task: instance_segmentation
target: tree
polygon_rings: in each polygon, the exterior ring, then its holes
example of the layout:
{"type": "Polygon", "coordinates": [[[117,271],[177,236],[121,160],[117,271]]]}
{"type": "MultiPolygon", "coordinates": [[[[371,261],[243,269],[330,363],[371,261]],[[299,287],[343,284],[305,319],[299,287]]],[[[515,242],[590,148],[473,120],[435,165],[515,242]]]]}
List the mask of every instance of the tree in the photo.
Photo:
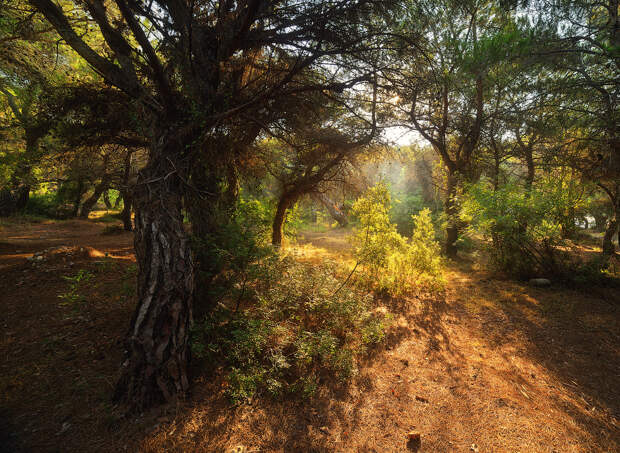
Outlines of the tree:
{"type": "Polygon", "coordinates": [[[176,0],[145,3],[133,0],[89,0],[63,7],[50,0],[29,0],[65,40],[111,87],[122,92],[126,107],[136,118],[137,127],[149,141],[147,162],[140,171],[132,198],[135,213],[135,243],[138,266],[138,303],[126,341],[126,355],[121,378],[116,388],[116,399],[129,402],[134,408],[142,408],[186,394],[188,389],[189,331],[191,322],[195,275],[190,241],[183,227],[183,208],[187,205],[195,228],[204,231],[218,227],[214,220],[231,191],[239,149],[214,147],[243,121],[260,124],[274,120],[274,106],[296,93],[341,91],[368,77],[354,71],[341,72],[332,70],[340,57],[348,57],[368,46],[372,36],[361,24],[362,18],[386,3],[371,1],[319,1],[305,2],[252,0],[213,2],[176,0]],[[85,24],[93,25],[104,41],[96,46],[89,41],[85,24]],[[303,77],[308,69],[321,67],[322,79],[303,77]]]}
{"type": "Polygon", "coordinates": [[[618,79],[620,64],[620,25],[618,0],[599,2],[584,0],[567,0],[562,2],[542,3],[548,12],[547,20],[556,37],[540,53],[555,72],[555,94],[558,114],[565,126],[563,133],[563,145],[560,160],[581,172],[584,177],[598,185],[609,198],[612,213],[602,242],[603,262],[607,262],[616,250],[612,240],[620,225],[620,114],[619,106],[620,86],[618,79]]]}

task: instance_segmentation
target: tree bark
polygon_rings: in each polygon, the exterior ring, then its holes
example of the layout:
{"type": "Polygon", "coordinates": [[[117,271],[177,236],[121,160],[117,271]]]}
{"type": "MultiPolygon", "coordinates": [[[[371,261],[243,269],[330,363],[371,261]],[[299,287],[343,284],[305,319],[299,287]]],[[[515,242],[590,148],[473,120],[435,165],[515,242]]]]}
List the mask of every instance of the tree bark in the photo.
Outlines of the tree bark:
{"type": "Polygon", "coordinates": [[[188,237],[183,226],[182,198],[184,176],[177,174],[181,166],[179,159],[185,148],[179,141],[166,142],[166,137],[162,137],[151,152],[150,162],[140,174],[132,201],[135,208],[135,247],[138,266],[138,303],[126,340],[126,358],[122,366],[122,375],[115,389],[115,400],[127,402],[135,410],[142,410],[165,401],[169,403],[185,396],[189,388],[189,381],[187,368],[190,355],[189,343],[194,289],[194,265],[188,237]]]}
{"type": "Polygon", "coordinates": [[[273,222],[272,231],[272,245],[279,247],[281,246],[283,237],[283,226],[285,222],[286,218],[286,212],[289,207],[293,204],[297,197],[293,194],[286,193],[281,196],[277,206],[276,211],[273,222]]]}
{"type": "Polygon", "coordinates": [[[336,203],[323,193],[319,192],[313,193],[313,198],[314,198],[324,205],[327,210],[332,218],[337,221],[340,227],[346,227],[348,223],[348,218],[344,213],[336,204],[336,203]]]}
{"type": "Polygon", "coordinates": [[[132,231],[133,228],[131,216],[132,208],[132,199],[131,192],[129,188],[131,172],[132,152],[126,152],[122,185],[119,195],[115,201],[115,208],[118,206],[121,196],[123,200],[123,209],[121,213],[121,217],[125,231],[132,231]]]}
{"type": "Polygon", "coordinates": [[[458,202],[457,198],[458,194],[458,186],[457,175],[454,170],[449,169],[447,181],[447,196],[445,202],[445,211],[448,218],[447,220],[445,252],[449,258],[457,258],[457,247],[456,242],[458,241],[459,233],[458,221],[457,217],[458,213],[458,202]]]}

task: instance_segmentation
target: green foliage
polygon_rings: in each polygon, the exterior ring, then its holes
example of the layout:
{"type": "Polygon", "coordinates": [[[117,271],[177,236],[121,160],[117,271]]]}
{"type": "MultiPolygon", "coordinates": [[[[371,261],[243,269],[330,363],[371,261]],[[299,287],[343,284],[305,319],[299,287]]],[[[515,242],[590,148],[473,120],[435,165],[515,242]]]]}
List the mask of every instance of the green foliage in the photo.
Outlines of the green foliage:
{"type": "Polygon", "coordinates": [[[470,228],[480,232],[490,240],[488,250],[492,266],[520,278],[528,278],[541,275],[568,277],[574,267],[568,256],[560,247],[569,245],[564,238],[566,231],[574,229],[575,213],[580,207],[582,202],[580,198],[572,197],[573,192],[566,187],[570,182],[555,179],[549,176],[541,181],[528,192],[521,184],[509,183],[495,190],[485,181],[470,187],[463,203],[463,219],[471,223],[470,228]]]}
{"type": "Polygon", "coordinates": [[[51,218],[55,218],[58,206],[58,201],[54,193],[44,193],[42,194],[31,194],[24,210],[25,214],[51,218]]]}
{"type": "Polygon", "coordinates": [[[299,263],[289,257],[272,260],[263,265],[264,271],[262,278],[252,283],[253,291],[246,293],[244,310],[237,310],[235,301],[224,301],[193,329],[193,354],[209,363],[219,359],[227,369],[227,393],[233,402],[238,403],[250,398],[257,392],[266,392],[275,396],[290,393],[298,393],[310,397],[321,383],[322,377],[331,376],[344,384],[356,373],[356,356],[364,352],[367,347],[383,340],[389,317],[370,312],[371,296],[343,287],[337,276],[338,268],[333,262],[320,266],[299,263]]]}
{"type": "Polygon", "coordinates": [[[414,228],[413,215],[419,213],[424,207],[424,203],[420,194],[416,193],[414,194],[404,193],[402,194],[395,194],[395,201],[391,208],[390,217],[397,227],[397,231],[404,236],[411,236],[414,228]]]}
{"type": "Polygon", "coordinates": [[[76,275],[72,276],[63,276],[63,279],[69,283],[69,287],[67,292],[59,295],[58,297],[63,301],[60,305],[62,306],[73,305],[80,302],[85,302],[85,297],[78,292],[82,284],[89,282],[95,275],[84,269],[80,269],[76,275]]]}
{"type": "Polygon", "coordinates": [[[362,278],[363,282],[394,296],[400,296],[417,286],[441,287],[442,264],[439,245],[435,237],[429,209],[423,209],[418,216],[412,216],[413,232],[410,242],[396,231],[396,225],[390,221],[391,196],[385,185],[381,183],[371,189],[353,205],[352,211],[359,221],[359,227],[355,229],[352,241],[355,248],[354,253],[363,270],[362,278]]]}

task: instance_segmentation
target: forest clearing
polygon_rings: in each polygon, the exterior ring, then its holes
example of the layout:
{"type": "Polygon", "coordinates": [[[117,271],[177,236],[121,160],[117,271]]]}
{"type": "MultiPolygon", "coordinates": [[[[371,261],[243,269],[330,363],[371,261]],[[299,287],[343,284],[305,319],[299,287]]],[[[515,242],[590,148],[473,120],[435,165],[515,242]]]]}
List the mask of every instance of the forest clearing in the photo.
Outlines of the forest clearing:
{"type": "MultiPolygon", "coordinates": [[[[421,451],[555,451],[560,452],[617,451],[620,445],[618,377],[620,370],[619,288],[540,288],[495,277],[473,267],[467,258],[447,269],[449,285],[439,294],[421,294],[386,304],[395,314],[395,323],[387,333],[387,340],[362,361],[359,374],[344,388],[326,388],[310,400],[254,398],[250,404],[233,407],[225,395],[222,370],[216,371],[214,380],[197,378],[190,401],[126,419],[109,401],[121,358],[119,344],[136,300],[127,296],[126,285],[135,272],[131,233],[103,236],[104,224],[88,221],[4,224],[1,234],[2,312],[2,444],[5,451],[227,451],[241,445],[252,451],[407,451],[407,432],[421,432],[421,451]],[[58,246],[95,248],[101,255],[46,261],[37,266],[26,260],[37,252],[58,246]],[[76,275],[82,269],[94,276],[78,289],[85,302],[74,307],[64,306],[58,296],[67,292],[67,281],[62,277],[76,275]]],[[[298,259],[317,260],[330,253],[340,257],[349,247],[342,229],[300,233],[298,259]]]]}
{"type": "Polygon", "coordinates": [[[620,435],[620,0],[0,0],[0,452],[444,452],[619,452],[620,435]]]}

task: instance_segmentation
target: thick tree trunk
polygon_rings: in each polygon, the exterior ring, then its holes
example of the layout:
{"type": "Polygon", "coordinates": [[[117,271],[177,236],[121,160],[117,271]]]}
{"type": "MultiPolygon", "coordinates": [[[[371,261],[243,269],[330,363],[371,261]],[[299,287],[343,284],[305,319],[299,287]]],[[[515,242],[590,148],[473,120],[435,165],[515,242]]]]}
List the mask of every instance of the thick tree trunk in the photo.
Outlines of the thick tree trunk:
{"type": "Polygon", "coordinates": [[[313,193],[313,198],[314,198],[324,205],[333,219],[336,220],[341,227],[346,227],[348,223],[348,218],[340,208],[326,195],[320,192],[313,193]]]}
{"type": "Polygon", "coordinates": [[[121,218],[123,222],[124,231],[132,231],[133,228],[131,216],[132,208],[132,198],[129,186],[130,182],[132,154],[131,152],[127,152],[125,159],[122,186],[120,193],[115,202],[114,208],[117,208],[121,197],[123,201],[123,209],[121,213],[121,218]]]}
{"type": "Polygon", "coordinates": [[[126,358],[122,366],[122,375],[115,390],[115,400],[128,402],[135,411],[166,401],[170,402],[185,396],[189,388],[189,381],[187,368],[190,355],[189,343],[194,289],[194,267],[189,238],[184,229],[182,208],[183,176],[177,173],[182,166],[177,157],[186,149],[179,140],[166,143],[163,137],[151,152],[150,162],[140,175],[133,198],[135,210],[135,247],[138,266],[138,304],[126,340],[126,358]]]}
{"type": "Polygon", "coordinates": [[[283,236],[283,226],[286,219],[286,212],[289,207],[295,202],[296,196],[291,194],[283,194],[278,203],[275,214],[272,227],[272,244],[277,247],[281,247],[283,236]]]}
{"type": "Polygon", "coordinates": [[[80,217],[86,219],[88,218],[91,211],[98,201],[102,194],[108,190],[109,186],[109,182],[110,176],[107,174],[103,176],[103,177],[100,183],[95,187],[94,192],[82,205],[80,213],[80,217]]]}
{"type": "Polygon", "coordinates": [[[445,253],[450,258],[456,258],[457,254],[457,243],[459,236],[458,209],[458,202],[457,198],[458,194],[458,185],[456,171],[452,170],[448,170],[447,187],[447,194],[445,202],[445,210],[447,217],[447,219],[445,253]]]}

